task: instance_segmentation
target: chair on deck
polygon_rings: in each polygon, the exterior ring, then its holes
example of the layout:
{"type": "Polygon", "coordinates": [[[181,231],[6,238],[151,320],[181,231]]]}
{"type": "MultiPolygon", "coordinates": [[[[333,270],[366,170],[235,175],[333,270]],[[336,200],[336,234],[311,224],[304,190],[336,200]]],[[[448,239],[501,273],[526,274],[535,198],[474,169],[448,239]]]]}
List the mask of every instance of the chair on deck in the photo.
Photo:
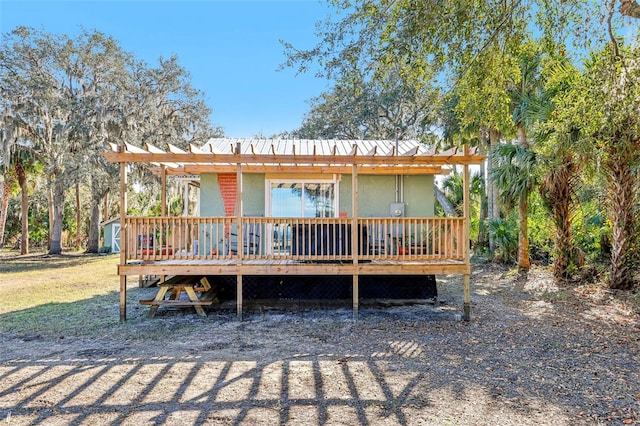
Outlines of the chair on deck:
{"type": "MultiPolygon", "coordinates": [[[[261,241],[261,225],[254,223],[245,224],[243,239],[243,254],[255,255],[260,253],[261,249],[260,245],[261,241]]],[[[230,235],[229,246],[229,252],[232,254],[238,254],[238,247],[237,234],[232,232],[230,235]]]]}
{"type": "Polygon", "coordinates": [[[368,231],[368,255],[385,255],[390,254],[391,241],[388,227],[383,224],[370,224],[368,231]]]}

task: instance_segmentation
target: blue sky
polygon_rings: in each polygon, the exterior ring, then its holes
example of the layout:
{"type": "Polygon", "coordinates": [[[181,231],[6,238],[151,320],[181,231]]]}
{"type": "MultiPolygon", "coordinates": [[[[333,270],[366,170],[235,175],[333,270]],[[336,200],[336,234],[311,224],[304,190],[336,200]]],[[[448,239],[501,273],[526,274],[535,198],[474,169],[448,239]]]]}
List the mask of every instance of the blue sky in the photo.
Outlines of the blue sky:
{"type": "Polygon", "coordinates": [[[267,136],[286,130],[294,130],[300,126],[303,115],[309,108],[307,101],[328,88],[327,81],[317,78],[311,73],[297,75],[293,69],[276,70],[285,59],[280,39],[293,43],[296,47],[309,48],[315,44],[315,23],[325,18],[329,9],[317,0],[204,0],[182,1],[176,0],[102,1],[80,0],[59,1],[27,0],[0,0],[0,31],[5,33],[20,25],[36,27],[52,33],[77,34],[81,27],[99,30],[117,39],[123,48],[151,65],[160,57],[178,56],[180,64],[190,72],[193,85],[205,93],[207,102],[213,110],[211,118],[213,124],[222,126],[228,137],[251,137],[260,134],[267,136]]]}

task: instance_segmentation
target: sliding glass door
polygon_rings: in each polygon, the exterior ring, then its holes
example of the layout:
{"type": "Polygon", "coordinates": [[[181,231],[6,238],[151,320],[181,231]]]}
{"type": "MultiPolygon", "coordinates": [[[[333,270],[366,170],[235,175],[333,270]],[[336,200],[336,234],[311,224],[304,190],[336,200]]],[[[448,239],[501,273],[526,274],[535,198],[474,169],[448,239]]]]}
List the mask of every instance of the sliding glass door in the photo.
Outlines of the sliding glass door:
{"type": "MultiPolygon", "coordinates": [[[[336,180],[328,181],[267,180],[268,193],[266,210],[271,217],[294,218],[325,218],[337,216],[337,184],[336,180]]],[[[269,245],[273,254],[290,252],[292,235],[291,224],[282,223],[274,225],[268,234],[272,239],[269,245]]]]}

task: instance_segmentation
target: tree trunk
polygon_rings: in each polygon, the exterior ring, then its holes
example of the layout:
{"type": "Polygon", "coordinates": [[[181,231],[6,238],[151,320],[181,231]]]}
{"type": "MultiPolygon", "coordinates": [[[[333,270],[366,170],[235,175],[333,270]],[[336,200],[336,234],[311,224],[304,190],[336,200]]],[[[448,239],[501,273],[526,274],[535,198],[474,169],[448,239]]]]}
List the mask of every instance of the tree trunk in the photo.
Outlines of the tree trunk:
{"type": "Polygon", "coordinates": [[[637,208],[637,180],[630,160],[634,154],[620,144],[616,146],[616,150],[610,153],[610,157],[605,166],[609,172],[608,187],[610,206],[610,218],[612,225],[612,240],[611,267],[609,277],[609,288],[629,290],[634,287],[634,276],[637,259],[634,252],[637,247],[637,220],[636,216],[637,208]]]}
{"type": "Polygon", "coordinates": [[[49,254],[62,254],[62,240],[61,242],[64,215],[65,189],[64,183],[61,177],[55,176],[53,184],[53,223],[50,227],[50,243],[49,254]]]}
{"type": "Polygon", "coordinates": [[[551,213],[555,228],[554,241],[554,251],[553,274],[556,279],[567,279],[571,272],[572,266],[581,266],[574,246],[572,234],[572,220],[575,202],[575,188],[578,168],[570,155],[565,156],[560,166],[550,171],[545,178],[540,189],[540,194],[546,206],[551,213]]]}
{"type": "Polygon", "coordinates": [[[524,126],[520,125],[519,125],[517,129],[518,137],[518,146],[519,146],[523,148],[529,148],[529,145],[526,130],[524,126]]]}
{"type": "Polygon", "coordinates": [[[2,189],[0,211],[0,248],[4,247],[4,240],[5,228],[7,216],[8,205],[10,197],[10,183],[5,179],[2,184],[2,189]]]}
{"type": "Polygon", "coordinates": [[[99,207],[98,203],[94,202],[91,206],[89,228],[86,253],[98,253],[99,249],[99,233],[100,235],[99,226],[100,218],[99,207]]]}
{"type": "MultiPolygon", "coordinates": [[[[91,205],[89,226],[86,253],[98,253],[99,249],[99,241],[100,231],[99,227],[100,217],[100,202],[103,198],[107,198],[101,193],[96,181],[92,176],[91,181],[91,199],[92,201],[91,205]]],[[[107,219],[106,216],[103,218],[107,219]]]]}
{"type": "MultiPolygon", "coordinates": [[[[487,221],[488,215],[487,200],[488,200],[487,196],[486,191],[483,191],[481,195],[480,205],[479,220],[479,227],[477,245],[480,247],[487,247],[489,238],[488,233],[487,221]]],[[[484,165],[481,165],[480,170],[480,177],[482,180],[482,182],[486,182],[485,177],[485,172],[484,165]]]]}
{"type": "Polygon", "coordinates": [[[446,216],[456,216],[455,208],[451,202],[434,182],[434,191],[435,197],[438,202],[444,210],[446,216]]]}
{"type": "Polygon", "coordinates": [[[80,248],[82,245],[81,221],[81,211],[80,190],[80,186],[78,181],[75,186],[75,190],[76,212],[76,229],[75,242],[76,248],[80,248]]]}
{"type": "Polygon", "coordinates": [[[29,208],[29,199],[26,174],[21,160],[17,159],[15,163],[15,168],[18,181],[21,191],[21,226],[22,230],[21,241],[21,254],[25,255],[29,253],[29,214],[28,216],[29,208]]]}
{"type": "Polygon", "coordinates": [[[110,218],[109,215],[109,191],[107,190],[102,199],[103,201],[103,209],[102,216],[103,220],[107,220],[110,218]]]}
{"type": "MultiPolygon", "coordinates": [[[[495,184],[489,179],[487,182],[487,197],[488,217],[489,221],[497,220],[500,216],[500,211],[498,203],[499,190],[495,184]]],[[[489,148],[490,150],[499,143],[500,133],[497,129],[489,129],[489,148]]],[[[489,247],[492,254],[495,250],[495,244],[494,237],[490,231],[489,236],[489,247]]],[[[491,176],[491,171],[493,166],[489,160],[487,162],[487,176],[491,176]]]]}
{"type": "Polygon", "coordinates": [[[530,270],[530,259],[528,235],[528,194],[525,194],[519,198],[519,240],[518,249],[518,267],[523,270],[530,270]]]}
{"type": "MultiPolygon", "coordinates": [[[[528,201],[529,193],[527,190],[527,193],[520,196],[518,216],[519,228],[518,251],[518,267],[523,270],[530,270],[530,259],[528,233],[528,201]]],[[[518,145],[523,148],[527,149],[529,146],[525,126],[519,125],[517,130],[518,134],[518,145]]]]}
{"type": "MultiPolygon", "coordinates": [[[[48,247],[51,247],[52,236],[52,232],[54,221],[54,203],[53,190],[50,184],[47,189],[48,216],[49,220],[48,225],[49,231],[47,237],[48,247]]],[[[52,178],[50,175],[50,179],[52,178]]]]}

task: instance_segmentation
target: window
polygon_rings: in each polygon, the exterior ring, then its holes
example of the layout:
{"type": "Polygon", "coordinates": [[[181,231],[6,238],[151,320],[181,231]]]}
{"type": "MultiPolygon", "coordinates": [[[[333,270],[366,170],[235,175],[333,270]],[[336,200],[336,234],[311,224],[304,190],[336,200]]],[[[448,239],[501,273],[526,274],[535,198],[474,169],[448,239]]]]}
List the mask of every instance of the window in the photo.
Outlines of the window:
{"type": "Polygon", "coordinates": [[[316,181],[270,180],[267,183],[269,191],[269,196],[267,197],[269,216],[280,217],[314,217],[318,218],[329,217],[335,217],[337,209],[337,194],[335,181],[326,181],[322,182],[316,181]]]}

